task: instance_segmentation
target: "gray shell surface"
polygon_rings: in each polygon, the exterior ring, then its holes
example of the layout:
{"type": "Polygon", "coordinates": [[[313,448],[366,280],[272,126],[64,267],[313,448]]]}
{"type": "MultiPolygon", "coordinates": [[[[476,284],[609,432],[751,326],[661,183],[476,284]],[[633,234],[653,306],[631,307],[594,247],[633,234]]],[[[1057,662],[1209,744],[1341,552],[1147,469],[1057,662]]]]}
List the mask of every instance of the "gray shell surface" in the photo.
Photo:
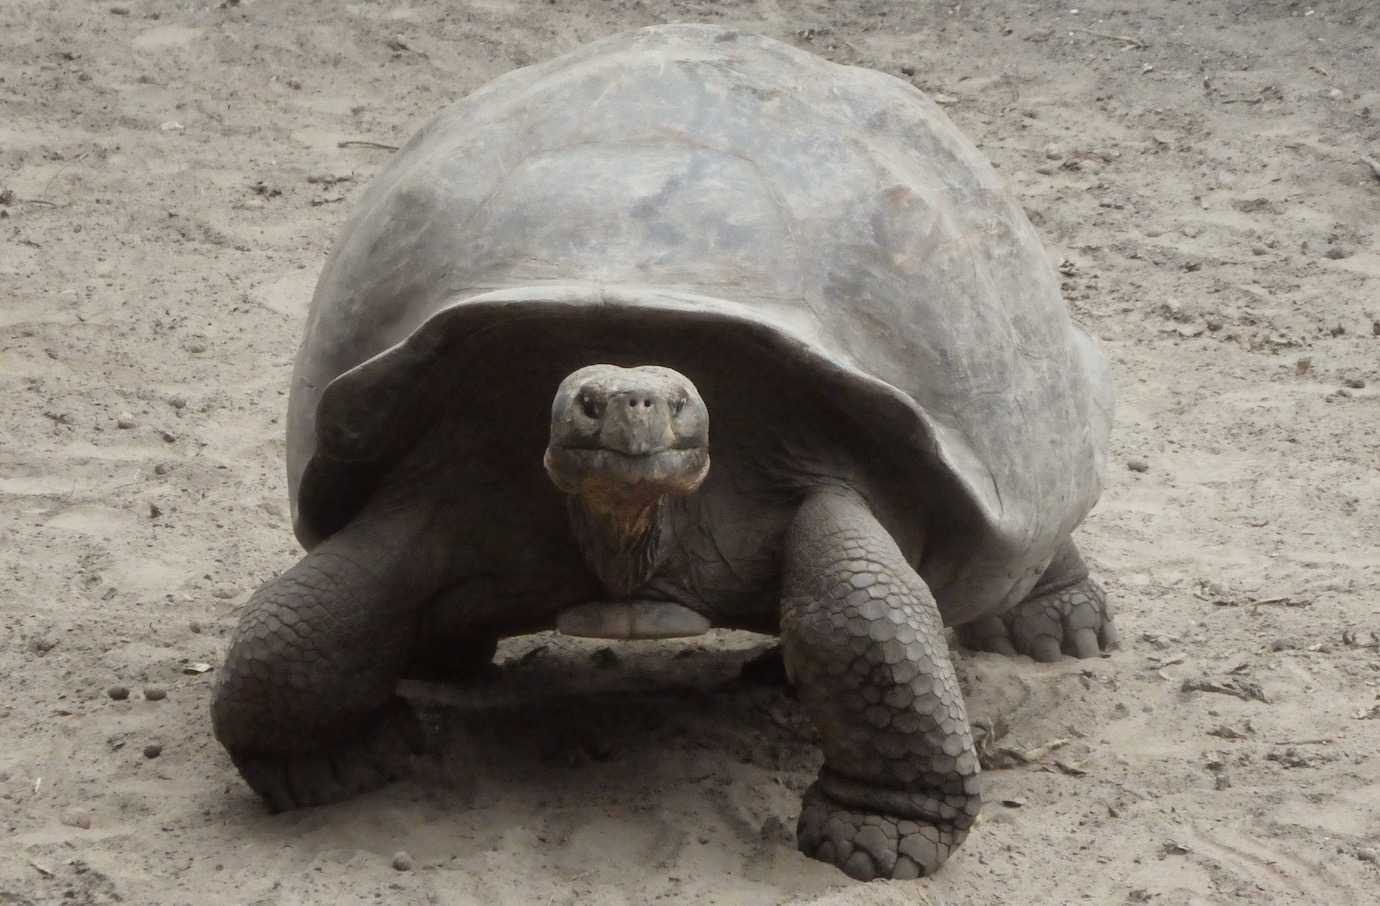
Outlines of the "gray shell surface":
{"type": "Polygon", "coordinates": [[[686,319],[714,319],[760,335],[763,348],[801,363],[809,375],[874,415],[878,440],[928,462],[954,486],[947,499],[972,529],[959,541],[934,540],[921,572],[958,622],[1013,602],[1027,592],[1061,541],[1084,517],[1099,495],[1111,415],[1110,383],[1098,348],[1068,317],[1052,267],[1030,223],[982,156],[937,106],[912,86],[876,71],[836,65],[776,41],[707,26],[664,26],[620,34],[542,64],[511,72],[442,112],[395,156],[354,211],[318,283],[293,379],[288,428],[288,472],[297,537],[310,548],[361,504],[358,478],[385,469],[409,434],[393,415],[449,338],[479,332],[503,319],[628,309],[686,319]]]}

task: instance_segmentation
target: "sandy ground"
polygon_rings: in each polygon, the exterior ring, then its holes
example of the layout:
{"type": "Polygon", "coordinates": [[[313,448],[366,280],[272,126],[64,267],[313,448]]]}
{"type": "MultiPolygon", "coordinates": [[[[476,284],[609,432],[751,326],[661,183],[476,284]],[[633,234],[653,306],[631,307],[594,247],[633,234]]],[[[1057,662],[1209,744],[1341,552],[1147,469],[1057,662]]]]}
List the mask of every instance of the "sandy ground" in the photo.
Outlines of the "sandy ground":
{"type": "Polygon", "coordinates": [[[713,0],[329,2],[325,0],[8,0],[0,5],[0,764],[0,903],[943,903],[1375,903],[1380,892],[1380,243],[1380,181],[1361,158],[1380,156],[1380,11],[1372,1],[1143,0],[1139,3],[717,2],[713,0]],[[1076,318],[1105,342],[1121,400],[1107,492],[1080,537],[1119,608],[1126,650],[1109,659],[1044,666],[957,651],[973,711],[1000,731],[983,820],[950,864],[931,881],[859,885],[794,851],[796,798],[819,764],[797,706],[778,688],[735,684],[738,665],[766,640],[744,635],[614,650],[538,638],[506,645],[503,692],[480,704],[427,707],[442,754],[418,763],[416,779],[342,806],[272,817],[253,799],[209,734],[207,704],[215,667],[248,592],[295,559],[282,474],[284,390],[316,272],[352,202],[389,153],[345,140],[399,144],[436,109],[500,73],[622,28],[675,20],[729,23],[908,78],[938,99],[1002,170],[1046,239],[1076,318]]]}

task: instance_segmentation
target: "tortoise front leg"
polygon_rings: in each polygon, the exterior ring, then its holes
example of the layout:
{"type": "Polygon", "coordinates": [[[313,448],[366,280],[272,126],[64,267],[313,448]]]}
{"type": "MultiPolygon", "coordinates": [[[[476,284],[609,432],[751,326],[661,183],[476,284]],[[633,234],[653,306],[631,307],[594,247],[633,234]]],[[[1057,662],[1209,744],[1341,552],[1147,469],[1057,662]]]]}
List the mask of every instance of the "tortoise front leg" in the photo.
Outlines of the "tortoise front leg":
{"type": "Polygon", "coordinates": [[[979,810],[978,764],[958,684],[947,650],[941,619],[932,595],[862,499],[849,491],[816,492],[801,508],[787,534],[781,638],[785,662],[801,699],[820,730],[825,761],[817,782],[806,792],[797,832],[799,848],[809,856],[834,863],[856,879],[912,878],[934,872],[964,839],[979,810]]]}
{"type": "Polygon", "coordinates": [[[428,556],[428,515],[414,507],[368,512],[311,551],[300,562],[256,591],[235,631],[216,685],[212,707],[213,730],[248,784],[276,810],[335,802],[397,778],[422,739],[411,709],[394,692],[414,646],[422,605],[434,594],[442,577],[434,556],[428,556]]]}

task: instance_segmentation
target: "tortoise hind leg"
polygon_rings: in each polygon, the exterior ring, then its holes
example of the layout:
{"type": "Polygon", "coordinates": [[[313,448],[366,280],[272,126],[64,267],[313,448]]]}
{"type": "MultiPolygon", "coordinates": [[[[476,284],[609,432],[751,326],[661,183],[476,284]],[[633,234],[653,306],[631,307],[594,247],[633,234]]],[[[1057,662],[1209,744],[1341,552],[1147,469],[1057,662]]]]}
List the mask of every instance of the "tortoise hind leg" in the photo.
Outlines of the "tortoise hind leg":
{"type": "Polygon", "coordinates": [[[421,745],[421,731],[409,707],[394,692],[409,657],[419,624],[419,609],[431,596],[441,576],[424,546],[429,527],[422,513],[397,511],[363,516],[315,548],[297,564],[259,589],[253,596],[233,636],[215,688],[212,710],[213,731],[248,784],[276,810],[337,801],[396,779],[421,745]]]}
{"type": "Polygon", "coordinates": [[[1119,637],[1104,590],[1091,576],[1072,539],[1067,538],[1028,597],[1005,613],[969,623],[958,628],[959,639],[969,648],[1009,655],[1026,654],[1039,661],[1052,663],[1065,654],[1081,658],[1094,657],[1119,647],[1119,637]]]}

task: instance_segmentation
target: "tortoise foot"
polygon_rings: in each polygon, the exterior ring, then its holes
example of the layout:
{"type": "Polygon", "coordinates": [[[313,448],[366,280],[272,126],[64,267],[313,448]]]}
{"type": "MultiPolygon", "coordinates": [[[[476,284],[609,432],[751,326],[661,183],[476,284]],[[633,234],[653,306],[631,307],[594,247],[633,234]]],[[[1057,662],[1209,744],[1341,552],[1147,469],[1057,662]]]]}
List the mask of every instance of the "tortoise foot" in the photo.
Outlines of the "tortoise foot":
{"type": "Polygon", "coordinates": [[[383,713],[358,734],[331,747],[311,752],[284,754],[231,754],[232,760],[249,786],[262,797],[273,812],[330,804],[379,788],[404,775],[411,756],[422,752],[423,735],[416,717],[409,706],[399,700],[387,706],[383,713]]]}
{"type": "Polygon", "coordinates": [[[1034,595],[1003,614],[970,623],[959,628],[960,640],[969,648],[1012,656],[1024,654],[1042,662],[1058,661],[1063,654],[1087,659],[1119,647],[1119,637],[1105,593],[1099,584],[1089,576],[1060,589],[1034,595]]]}
{"type": "Polygon", "coordinates": [[[831,799],[816,783],[806,791],[797,827],[797,845],[804,855],[835,865],[854,879],[865,881],[877,879],[912,879],[926,876],[939,869],[967,833],[882,813],[868,812],[847,807],[831,799]]]}

